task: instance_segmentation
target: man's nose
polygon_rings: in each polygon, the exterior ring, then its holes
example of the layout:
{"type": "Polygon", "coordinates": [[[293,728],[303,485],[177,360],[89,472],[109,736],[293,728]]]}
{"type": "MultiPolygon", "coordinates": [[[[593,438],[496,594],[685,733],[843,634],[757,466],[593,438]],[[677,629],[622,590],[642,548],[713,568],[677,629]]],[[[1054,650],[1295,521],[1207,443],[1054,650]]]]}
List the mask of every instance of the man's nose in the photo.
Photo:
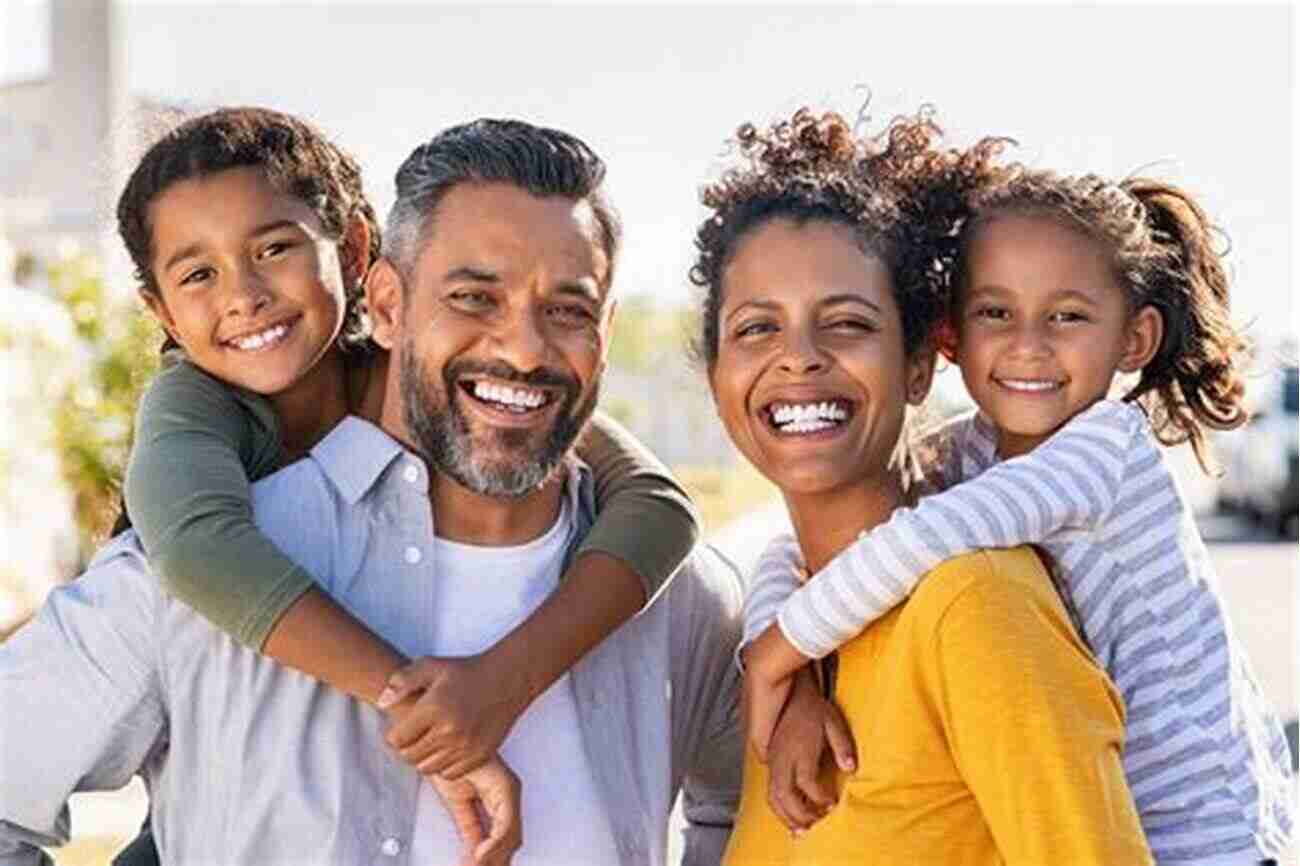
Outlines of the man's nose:
{"type": "Polygon", "coordinates": [[[787,331],[778,365],[783,371],[801,375],[820,371],[826,367],[826,360],[814,336],[806,330],[792,328],[787,331]]]}
{"type": "Polygon", "coordinates": [[[533,311],[518,311],[500,324],[494,335],[494,355],[520,372],[528,372],[545,365],[550,348],[543,326],[533,311]]]}

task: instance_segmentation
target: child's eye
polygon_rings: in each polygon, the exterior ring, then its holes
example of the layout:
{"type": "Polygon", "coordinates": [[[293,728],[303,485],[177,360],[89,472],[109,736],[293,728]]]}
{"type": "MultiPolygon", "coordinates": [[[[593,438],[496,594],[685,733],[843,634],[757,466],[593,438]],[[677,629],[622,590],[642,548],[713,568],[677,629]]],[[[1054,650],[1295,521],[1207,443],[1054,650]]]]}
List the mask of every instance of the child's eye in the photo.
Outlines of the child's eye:
{"type": "Polygon", "coordinates": [[[274,241],[269,243],[261,250],[261,258],[271,258],[279,255],[289,249],[293,244],[288,241],[274,241]]]}
{"type": "Polygon", "coordinates": [[[211,276],[213,272],[211,268],[207,267],[200,267],[185,273],[178,282],[180,286],[195,285],[205,280],[211,276]]]}
{"type": "Polygon", "coordinates": [[[995,321],[1005,321],[1010,319],[1010,311],[1003,307],[991,306],[984,306],[976,308],[972,312],[972,317],[995,321]]]}
{"type": "Polygon", "coordinates": [[[1090,321],[1085,314],[1075,311],[1061,311],[1053,314],[1050,318],[1051,322],[1067,324],[1090,321]]]}

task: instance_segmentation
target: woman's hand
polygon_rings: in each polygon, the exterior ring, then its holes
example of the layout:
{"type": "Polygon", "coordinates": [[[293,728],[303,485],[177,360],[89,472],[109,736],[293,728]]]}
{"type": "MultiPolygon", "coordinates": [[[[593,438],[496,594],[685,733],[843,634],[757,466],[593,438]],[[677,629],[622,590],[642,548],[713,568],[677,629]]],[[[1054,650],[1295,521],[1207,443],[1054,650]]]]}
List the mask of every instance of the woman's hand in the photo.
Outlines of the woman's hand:
{"type": "Polygon", "coordinates": [[[823,769],[833,761],[842,771],[851,772],[856,768],[856,749],[847,723],[838,707],[821,696],[813,671],[809,666],[795,675],[789,700],[776,725],[768,752],[769,762],[769,806],[795,835],[800,835],[828,813],[838,800],[833,786],[827,784],[823,769]]]}
{"type": "Polygon", "coordinates": [[[790,694],[795,675],[802,669],[806,669],[809,661],[786,639],[774,621],[754,640],[741,651],[745,666],[744,689],[748,737],[762,762],[767,763],[769,743],[781,712],[790,694]]]}
{"type": "Polygon", "coordinates": [[[500,758],[493,755],[485,764],[453,781],[430,773],[425,777],[440,796],[458,830],[463,846],[462,866],[508,866],[513,853],[522,846],[521,807],[521,786],[518,778],[500,758]]]}
{"type": "Polygon", "coordinates": [[[495,754],[527,704],[527,689],[512,687],[508,673],[497,671],[484,655],[461,658],[419,658],[392,675],[377,705],[386,711],[393,722],[385,738],[404,760],[426,776],[437,775],[452,781],[481,766],[495,754]]]}

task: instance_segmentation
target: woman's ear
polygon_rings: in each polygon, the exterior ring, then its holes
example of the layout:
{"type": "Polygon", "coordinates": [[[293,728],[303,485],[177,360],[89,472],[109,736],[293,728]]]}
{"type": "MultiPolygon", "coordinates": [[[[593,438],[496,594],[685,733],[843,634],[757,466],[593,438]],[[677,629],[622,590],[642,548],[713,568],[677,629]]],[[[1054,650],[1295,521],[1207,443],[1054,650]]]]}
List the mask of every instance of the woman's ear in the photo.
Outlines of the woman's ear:
{"type": "Polygon", "coordinates": [[[371,338],[382,347],[391,351],[396,344],[402,321],[402,306],[404,299],[404,289],[401,275],[396,267],[385,257],[380,257],[370,269],[365,281],[366,303],[371,325],[371,338]]]}
{"type": "Polygon", "coordinates": [[[180,346],[181,342],[177,337],[174,319],[160,293],[142,290],[138,293],[146,306],[173,342],[180,346]]]}
{"type": "Polygon", "coordinates": [[[359,285],[363,283],[372,264],[370,260],[370,247],[371,233],[369,224],[359,215],[354,215],[349,222],[342,241],[340,251],[340,262],[347,285],[359,285]]]}
{"type": "Polygon", "coordinates": [[[1131,373],[1142,369],[1149,363],[1161,347],[1164,334],[1164,320],[1159,311],[1152,305],[1148,304],[1137,311],[1130,319],[1127,325],[1125,349],[1118,365],[1119,370],[1126,373],[1131,373]]]}

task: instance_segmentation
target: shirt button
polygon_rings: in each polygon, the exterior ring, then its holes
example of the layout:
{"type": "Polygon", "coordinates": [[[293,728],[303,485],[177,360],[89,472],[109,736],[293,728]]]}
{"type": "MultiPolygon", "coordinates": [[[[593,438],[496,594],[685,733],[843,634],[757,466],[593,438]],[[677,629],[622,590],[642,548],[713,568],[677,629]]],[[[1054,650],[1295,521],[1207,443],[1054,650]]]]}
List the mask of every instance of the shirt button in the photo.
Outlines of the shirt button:
{"type": "Polygon", "coordinates": [[[403,472],[403,476],[406,481],[413,484],[417,482],[420,476],[418,468],[413,465],[408,465],[403,472]]]}
{"type": "Polygon", "coordinates": [[[408,546],[405,551],[405,560],[410,564],[415,564],[421,561],[422,555],[420,550],[414,546],[408,546]]]}
{"type": "Polygon", "coordinates": [[[394,857],[400,854],[402,850],[402,845],[399,839],[392,837],[385,838],[380,847],[383,854],[387,856],[394,857]]]}

